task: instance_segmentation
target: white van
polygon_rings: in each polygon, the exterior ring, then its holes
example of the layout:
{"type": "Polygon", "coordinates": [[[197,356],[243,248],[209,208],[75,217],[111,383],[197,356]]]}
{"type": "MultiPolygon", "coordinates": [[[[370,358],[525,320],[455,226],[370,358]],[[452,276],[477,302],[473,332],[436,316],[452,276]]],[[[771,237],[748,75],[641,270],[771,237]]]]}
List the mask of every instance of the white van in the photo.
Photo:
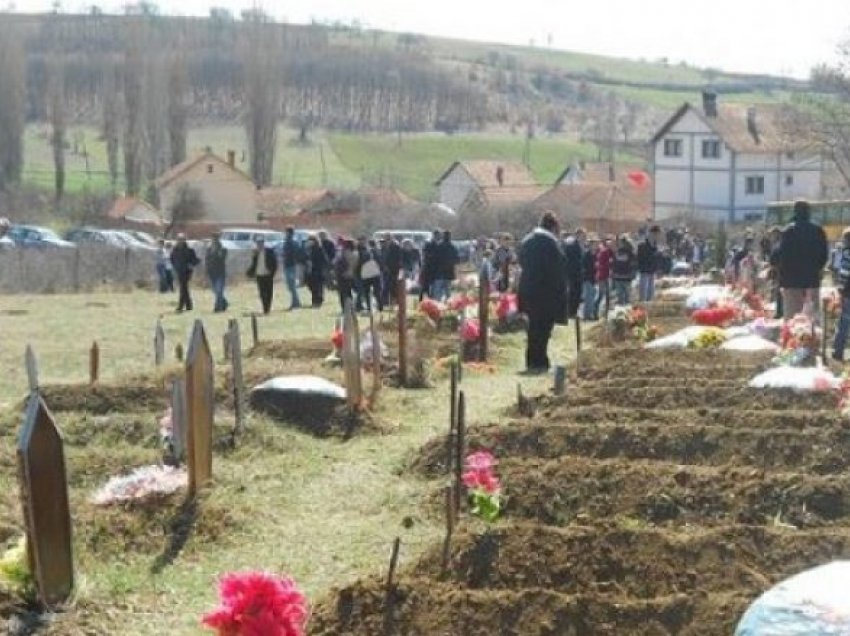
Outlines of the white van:
{"type": "Polygon", "coordinates": [[[373,237],[376,241],[391,235],[398,237],[399,241],[402,242],[408,239],[412,241],[417,247],[421,248],[432,236],[432,232],[428,231],[404,230],[379,230],[374,233],[373,237]]]}
{"type": "Polygon", "coordinates": [[[221,230],[221,240],[223,245],[229,249],[253,249],[258,239],[263,238],[267,247],[277,248],[284,240],[285,236],[283,232],[278,231],[253,228],[229,228],[221,230]]]}

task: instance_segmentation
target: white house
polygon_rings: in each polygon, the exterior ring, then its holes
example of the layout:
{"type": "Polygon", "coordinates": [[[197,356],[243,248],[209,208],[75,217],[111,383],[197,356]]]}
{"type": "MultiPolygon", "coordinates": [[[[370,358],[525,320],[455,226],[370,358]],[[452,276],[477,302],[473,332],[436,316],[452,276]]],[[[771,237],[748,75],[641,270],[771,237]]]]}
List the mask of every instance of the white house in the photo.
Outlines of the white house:
{"type": "Polygon", "coordinates": [[[504,204],[512,204],[532,201],[545,190],[538,186],[533,176],[526,166],[518,162],[480,161],[455,161],[436,182],[438,190],[438,202],[443,204],[458,212],[468,208],[478,208],[504,204]]]}
{"type": "Polygon", "coordinates": [[[737,105],[718,105],[716,94],[705,92],[701,110],[687,103],[680,107],[652,138],[653,204],[655,219],[686,218],[708,221],[744,222],[763,219],[768,202],[820,197],[823,159],[805,140],[789,132],[787,107],[776,105],[741,106],[737,105]]]}

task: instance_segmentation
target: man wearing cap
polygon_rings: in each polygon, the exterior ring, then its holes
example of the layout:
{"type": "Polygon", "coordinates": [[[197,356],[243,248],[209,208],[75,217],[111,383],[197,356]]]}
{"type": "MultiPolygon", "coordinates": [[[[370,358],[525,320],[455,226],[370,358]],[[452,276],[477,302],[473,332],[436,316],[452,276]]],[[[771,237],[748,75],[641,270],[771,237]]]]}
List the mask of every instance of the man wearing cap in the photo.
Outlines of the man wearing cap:
{"type": "Polygon", "coordinates": [[[277,258],[273,249],[265,246],[265,240],[261,236],[256,239],[256,245],[247,274],[248,278],[255,278],[264,315],[268,315],[271,309],[273,297],[273,279],[278,266],[277,258]]]}
{"type": "Polygon", "coordinates": [[[171,253],[170,259],[176,276],[178,281],[179,291],[179,299],[177,311],[180,312],[193,309],[193,303],[190,294],[189,285],[194,269],[201,262],[193,248],[188,245],[185,234],[181,233],[177,235],[177,243],[171,253]]]}
{"type": "Polygon", "coordinates": [[[221,242],[219,232],[215,232],[212,237],[211,242],[206,251],[205,256],[205,265],[211,288],[215,296],[214,309],[215,313],[223,312],[227,310],[229,304],[224,295],[224,291],[226,279],[226,263],[228,251],[221,242]]]}
{"type": "Polygon", "coordinates": [[[9,220],[0,216],[0,248],[14,247],[14,242],[7,236],[10,226],[9,220]]]}
{"type": "Polygon", "coordinates": [[[802,312],[808,299],[810,308],[810,318],[817,319],[820,306],[819,292],[823,270],[828,260],[828,245],[824,229],[810,221],[810,204],[803,199],[794,203],[794,220],[783,232],[778,252],[779,283],[782,289],[784,316],[789,319],[802,312]]]}

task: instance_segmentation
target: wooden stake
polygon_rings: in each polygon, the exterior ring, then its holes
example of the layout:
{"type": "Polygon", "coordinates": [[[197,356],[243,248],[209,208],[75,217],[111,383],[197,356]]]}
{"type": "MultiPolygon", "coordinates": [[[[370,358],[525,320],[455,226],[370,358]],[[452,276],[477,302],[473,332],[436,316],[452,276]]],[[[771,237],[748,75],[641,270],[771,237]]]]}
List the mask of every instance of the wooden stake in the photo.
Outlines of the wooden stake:
{"type": "Polygon", "coordinates": [[[407,329],[407,305],[406,282],[402,271],[399,276],[396,286],[396,291],[398,307],[398,347],[399,369],[399,382],[401,387],[406,386],[408,381],[407,329]]]}
{"type": "Polygon", "coordinates": [[[574,320],[575,329],[576,349],[576,354],[577,360],[580,353],[581,353],[582,343],[581,322],[577,314],[574,320]]]}
{"type": "Polygon", "coordinates": [[[184,350],[182,344],[177,343],[175,347],[175,357],[178,362],[183,362],[184,358],[184,350]]]}
{"type": "Polygon", "coordinates": [[[257,316],[254,312],[251,316],[251,326],[252,330],[253,346],[256,347],[259,341],[259,332],[257,316]]]}
{"type": "Polygon", "coordinates": [[[31,345],[27,345],[25,352],[25,363],[28,381],[28,387],[30,392],[37,391],[39,387],[39,376],[37,358],[31,345]]]}
{"type": "Polygon", "coordinates": [[[384,636],[390,636],[395,632],[394,627],[395,585],[394,580],[398,562],[401,541],[398,537],[394,540],[393,544],[388,573],[385,588],[384,621],[383,630],[384,636]]]}
{"type": "Polygon", "coordinates": [[[453,496],[453,488],[449,485],[444,488],[446,527],[446,533],[443,544],[442,559],[442,573],[444,578],[448,572],[448,567],[450,562],[451,550],[451,544],[454,526],[453,496]]]}
{"type": "Polygon", "coordinates": [[[95,340],[91,346],[90,353],[89,368],[90,384],[93,385],[97,383],[99,378],[100,356],[99,344],[95,340]]]}
{"type": "Polygon", "coordinates": [[[489,309],[490,282],[489,275],[489,268],[485,266],[481,268],[479,280],[479,357],[479,362],[486,362],[488,358],[489,309]]]}
{"type": "Polygon", "coordinates": [[[446,459],[446,470],[447,474],[451,474],[454,455],[457,416],[458,396],[458,362],[452,362],[450,366],[450,407],[449,430],[446,448],[447,452],[446,459]]]}
{"type": "Polygon", "coordinates": [[[554,395],[559,396],[564,395],[566,388],[566,367],[562,365],[556,365],[554,372],[554,395]]]}
{"type": "Polygon", "coordinates": [[[462,478],[465,460],[465,420],[466,410],[465,395],[463,391],[460,391],[458,397],[458,410],[456,430],[456,452],[454,470],[455,468],[455,515],[459,515],[464,491],[462,478]]]}
{"type": "Polygon", "coordinates": [[[165,360],[165,334],[160,320],[157,320],[154,336],[154,357],[156,366],[161,366],[165,360]]]}

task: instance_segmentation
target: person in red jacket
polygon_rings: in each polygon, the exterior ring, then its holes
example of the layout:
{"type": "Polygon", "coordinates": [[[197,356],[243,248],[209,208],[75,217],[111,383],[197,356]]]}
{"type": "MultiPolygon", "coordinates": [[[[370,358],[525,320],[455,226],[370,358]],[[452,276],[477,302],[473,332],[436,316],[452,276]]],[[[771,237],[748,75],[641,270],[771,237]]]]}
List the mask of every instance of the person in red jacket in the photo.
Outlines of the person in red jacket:
{"type": "Polygon", "coordinates": [[[598,317],[600,306],[604,297],[605,305],[605,315],[607,316],[610,307],[611,275],[611,270],[614,254],[613,250],[611,246],[610,238],[605,238],[602,243],[596,255],[596,280],[597,286],[596,309],[595,313],[598,317]]]}

